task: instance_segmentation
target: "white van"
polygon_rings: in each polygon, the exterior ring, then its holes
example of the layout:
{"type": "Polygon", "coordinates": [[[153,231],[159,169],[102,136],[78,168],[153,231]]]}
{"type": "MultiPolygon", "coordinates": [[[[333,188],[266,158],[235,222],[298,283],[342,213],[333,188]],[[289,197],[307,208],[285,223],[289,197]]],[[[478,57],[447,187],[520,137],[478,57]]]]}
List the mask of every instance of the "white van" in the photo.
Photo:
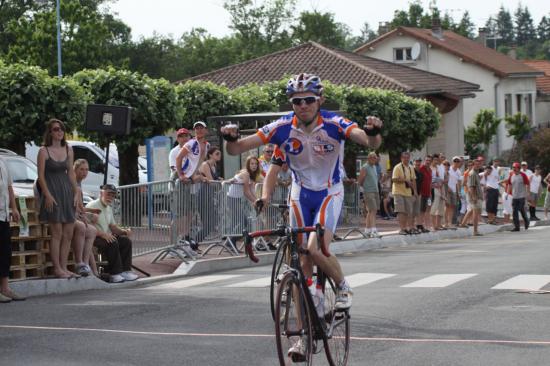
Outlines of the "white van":
{"type": "MultiPolygon", "coordinates": [[[[99,196],[99,191],[104,179],[105,165],[105,151],[92,142],[80,141],[68,141],[69,145],[73,148],[74,156],[74,160],[82,158],[87,160],[89,165],[89,173],[86,179],[82,182],[83,190],[88,192],[93,195],[99,196]]],[[[111,143],[108,171],[107,183],[118,185],[119,181],[119,169],[118,156],[115,145],[111,143]]],[[[26,143],[26,157],[36,164],[39,147],[32,143],[26,143]]]]}

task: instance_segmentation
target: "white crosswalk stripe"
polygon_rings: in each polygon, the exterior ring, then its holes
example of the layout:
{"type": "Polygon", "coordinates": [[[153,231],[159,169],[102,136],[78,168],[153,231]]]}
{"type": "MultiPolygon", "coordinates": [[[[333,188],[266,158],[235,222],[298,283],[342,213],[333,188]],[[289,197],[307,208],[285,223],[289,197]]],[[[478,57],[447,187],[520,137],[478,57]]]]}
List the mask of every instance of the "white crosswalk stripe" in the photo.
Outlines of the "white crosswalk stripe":
{"type": "Polygon", "coordinates": [[[201,276],[163,284],[153,287],[156,289],[168,289],[173,290],[178,289],[182,289],[194,286],[202,285],[224,280],[237,278],[238,277],[242,277],[242,275],[209,275],[205,276],[201,276]]]}
{"type": "Polygon", "coordinates": [[[492,289],[497,289],[520,290],[539,290],[550,282],[550,275],[518,275],[511,278],[492,287],[492,289]]]}
{"type": "Polygon", "coordinates": [[[346,279],[349,283],[352,288],[355,288],[381,280],[387,278],[395,276],[395,274],[377,273],[357,273],[346,277],[346,279]]]}
{"type": "Polygon", "coordinates": [[[463,280],[476,276],[478,274],[442,274],[438,275],[433,275],[411,283],[400,286],[403,287],[410,287],[437,288],[446,287],[456,283],[463,280]]]}
{"type": "Polygon", "coordinates": [[[224,287],[249,287],[256,288],[269,287],[271,278],[269,275],[268,277],[264,277],[247,281],[234,283],[226,286],[224,287]]]}

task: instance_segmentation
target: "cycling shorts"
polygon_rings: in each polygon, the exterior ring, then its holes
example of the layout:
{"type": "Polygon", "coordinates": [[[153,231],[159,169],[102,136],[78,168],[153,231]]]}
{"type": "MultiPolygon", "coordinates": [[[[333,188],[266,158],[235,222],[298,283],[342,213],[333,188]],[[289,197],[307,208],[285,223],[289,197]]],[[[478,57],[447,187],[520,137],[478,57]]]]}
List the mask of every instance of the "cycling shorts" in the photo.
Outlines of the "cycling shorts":
{"type": "MultiPolygon", "coordinates": [[[[344,194],[343,190],[336,192],[329,192],[329,190],[313,191],[303,187],[299,187],[299,192],[293,192],[292,196],[300,198],[290,200],[291,205],[290,210],[290,223],[291,227],[299,227],[312,226],[318,223],[326,229],[334,233],[338,222],[342,206],[344,194]]],[[[303,236],[300,240],[301,243],[305,243],[303,236]]]]}

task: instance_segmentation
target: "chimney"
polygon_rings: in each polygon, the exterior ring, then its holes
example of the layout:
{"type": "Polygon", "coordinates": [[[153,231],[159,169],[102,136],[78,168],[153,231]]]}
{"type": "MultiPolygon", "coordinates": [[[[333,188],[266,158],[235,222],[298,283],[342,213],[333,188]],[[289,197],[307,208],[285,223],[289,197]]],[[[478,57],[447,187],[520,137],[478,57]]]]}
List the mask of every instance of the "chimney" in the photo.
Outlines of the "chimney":
{"type": "Polygon", "coordinates": [[[487,34],[487,29],[483,27],[482,28],[478,28],[478,36],[477,41],[483,45],[484,46],[486,46],[487,34]]]}
{"type": "Polygon", "coordinates": [[[379,22],[378,35],[379,36],[380,36],[388,32],[390,27],[388,22],[379,22]]]}
{"type": "Polygon", "coordinates": [[[433,19],[432,17],[432,35],[435,37],[439,39],[441,39],[443,38],[443,34],[439,17],[437,15],[434,15],[433,19]]]}

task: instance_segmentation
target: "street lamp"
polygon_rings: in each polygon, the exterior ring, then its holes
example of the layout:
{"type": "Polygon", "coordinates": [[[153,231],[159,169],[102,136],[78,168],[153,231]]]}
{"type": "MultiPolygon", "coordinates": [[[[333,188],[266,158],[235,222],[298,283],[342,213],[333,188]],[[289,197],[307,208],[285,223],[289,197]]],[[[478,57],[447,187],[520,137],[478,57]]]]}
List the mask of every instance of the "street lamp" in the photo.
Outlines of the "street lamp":
{"type": "Polygon", "coordinates": [[[62,69],[61,48],[61,35],[60,14],[60,0],[56,0],[56,16],[57,38],[57,50],[58,72],[58,77],[62,78],[62,69]]]}
{"type": "MultiPolygon", "coordinates": [[[[61,48],[61,35],[60,14],[60,0],[56,0],[56,18],[57,40],[57,53],[58,73],[58,77],[62,77],[62,69],[61,48]]],[[[37,0],[37,3],[44,4],[48,2],[48,0],[37,0]]]]}

